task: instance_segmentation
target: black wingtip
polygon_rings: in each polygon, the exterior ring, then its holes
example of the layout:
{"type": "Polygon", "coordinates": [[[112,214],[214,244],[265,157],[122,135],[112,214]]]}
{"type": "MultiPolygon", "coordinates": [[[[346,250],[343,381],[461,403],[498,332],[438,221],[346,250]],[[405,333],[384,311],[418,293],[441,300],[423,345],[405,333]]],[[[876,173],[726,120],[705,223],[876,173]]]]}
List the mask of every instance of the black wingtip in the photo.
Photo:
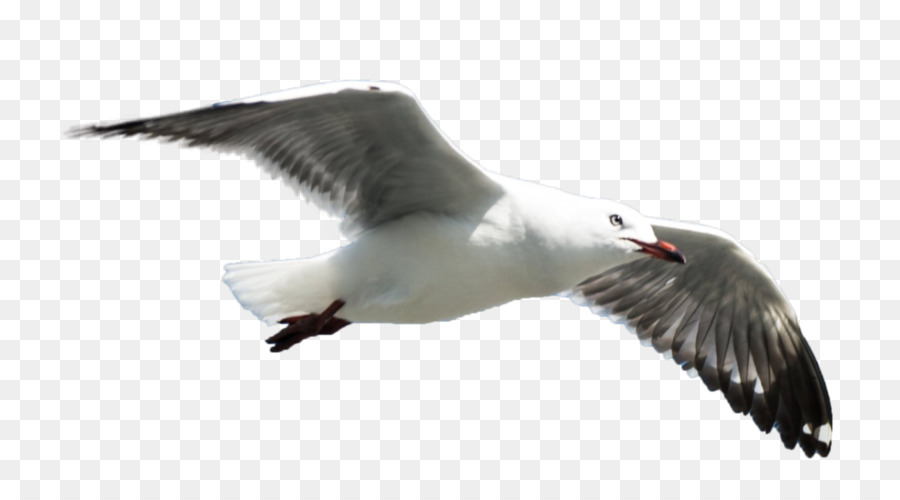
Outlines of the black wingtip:
{"type": "Polygon", "coordinates": [[[798,442],[801,448],[808,457],[818,454],[823,458],[829,455],[832,443],[831,439],[832,425],[829,423],[820,426],[811,434],[805,432],[800,434],[798,438],[798,442]]]}
{"type": "Polygon", "coordinates": [[[811,433],[809,424],[804,426],[798,435],[796,430],[788,429],[776,422],[775,426],[781,434],[782,441],[785,447],[791,450],[795,449],[798,445],[805,455],[810,458],[817,454],[824,458],[828,456],[830,452],[832,443],[831,437],[832,429],[832,423],[823,424],[817,427],[811,433]]]}
{"type": "Polygon", "coordinates": [[[77,126],[72,128],[67,131],[67,136],[74,139],[93,137],[106,138],[119,135],[122,136],[141,134],[146,132],[145,120],[135,120],[133,121],[122,122],[109,125],[97,125],[77,126]]]}
{"type": "Polygon", "coordinates": [[[89,125],[87,126],[79,126],[73,127],[69,129],[65,132],[66,137],[73,139],[77,139],[94,136],[101,135],[101,133],[98,126],[93,125],[89,125]]]}
{"type": "Polygon", "coordinates": [[[72,138],[98,137],[102,138],[135,136],[146,139],[159,139],[165,141],[174,141],[182,139],[195,140],[197,144],[189,142],[189,145],[206,145],[204,140],[199,140],[202,134],[185,127],[178,125],[180,119],[202,119],[222,113],[239,112],[252,109],[270,104],[264,101],[246,102],[224,102],[188,111],[144,119],[139,118],[107,124],[96,124],[84,126],[77,126],[68,130],[66,134],[72,138]]]}

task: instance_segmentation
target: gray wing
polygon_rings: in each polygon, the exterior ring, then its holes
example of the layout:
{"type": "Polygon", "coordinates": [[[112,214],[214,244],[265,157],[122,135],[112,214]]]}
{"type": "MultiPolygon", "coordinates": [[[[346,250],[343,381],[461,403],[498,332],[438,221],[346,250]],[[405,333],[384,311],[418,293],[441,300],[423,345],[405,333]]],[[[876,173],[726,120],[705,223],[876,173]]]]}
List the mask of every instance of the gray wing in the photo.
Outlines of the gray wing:
{"type": "Polygon", "coordinates": [[[448,142],[427,116],[414,96],[400,86],[380,83],[376,86],[347,84],[316,85],[292,91],[219,104],[214,106],[155,118],[134,120],[116,124],[90,126],[74,130],[74,136],[134,136],[184,142],[187,146],[203,146],[248,155],[325,210],[344,219],[342,229],[350,235],[417,211],[423,211],[477,217],[499,197],[500,189],[483,171],[469,161],[448,142]],[[291,98],[299,92],[303,97],[291,98]]]}
{"type": "Polygon", "coordinates": [[[750,414],[759,428],[768,433],[774,425],[779,430],[784,445],[792,449],[799,443],[805,454],[827,456],[831,446],[832,412],[827,389],[816,359],[801,332],[794,312],[769,275],[750,253],[725,234],[706,230],[702,227],[659,220],[653,226],[657,238],[674,244],[685,256],[688,263],[681,265],[649,258],[622,265],[582,282],[574,290],[573,300],[613,319],[625,321],[643,342],[672,357],[693,375],[699,375],[709,389],[722,391],[735,412],[750,414]]]}

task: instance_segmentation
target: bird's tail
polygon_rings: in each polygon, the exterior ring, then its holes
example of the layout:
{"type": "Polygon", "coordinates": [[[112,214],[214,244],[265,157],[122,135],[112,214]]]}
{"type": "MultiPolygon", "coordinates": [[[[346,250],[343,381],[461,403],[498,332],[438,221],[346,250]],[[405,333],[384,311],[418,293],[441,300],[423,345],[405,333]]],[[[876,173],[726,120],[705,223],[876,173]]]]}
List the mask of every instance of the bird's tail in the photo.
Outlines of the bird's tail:
{"type": "Polygon", "coordinates": [[[226,265],[223,280],[243,307],[251,312],[261,320],[271,325],[287,317],[319,312],[324,309],[334,300],[333,285],[326,258],[319,257],[308,259],[259,262],[240,262],[226,265]]]}

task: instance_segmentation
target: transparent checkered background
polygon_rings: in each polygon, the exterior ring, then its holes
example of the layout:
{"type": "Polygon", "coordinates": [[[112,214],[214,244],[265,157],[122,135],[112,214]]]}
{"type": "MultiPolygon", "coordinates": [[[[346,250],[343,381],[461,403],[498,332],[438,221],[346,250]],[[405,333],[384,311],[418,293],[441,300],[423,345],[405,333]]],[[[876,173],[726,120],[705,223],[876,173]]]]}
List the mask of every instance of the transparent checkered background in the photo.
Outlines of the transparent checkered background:
{"type": "Polygon", "coordinates": [[[0,16],[0,332],[0,498],[406,498],[881,498],[899,495],[900,328],[900,199],[900,4],[893,2],[731,2],[522,2],[334,2],[200,4],[195,2],[28,2],[4,3],[0,16]],[[154,115],[324,80],[377,79],[398,81],[415,91],[439,126],[485,168],[590,196],[621,200],[649,215],[708,223],[737,236],[771,270],[797,311],[829,386],[835,417],[834,448],[824,461],[783,449],[776,434],[762,435],[748,418],[733,415],[724,401],[618,327],[558,298],[521,301],[451,322],[419,326],[353,325],[334,337],[311,340],[281,355],[270,354],[261,340],[274,332],[243,311],[220,280],[225,262],[310,256],[344,244],[335,222],[243,160],[153,143],[63,139],[63,130],[77,124],[154,115]]]}

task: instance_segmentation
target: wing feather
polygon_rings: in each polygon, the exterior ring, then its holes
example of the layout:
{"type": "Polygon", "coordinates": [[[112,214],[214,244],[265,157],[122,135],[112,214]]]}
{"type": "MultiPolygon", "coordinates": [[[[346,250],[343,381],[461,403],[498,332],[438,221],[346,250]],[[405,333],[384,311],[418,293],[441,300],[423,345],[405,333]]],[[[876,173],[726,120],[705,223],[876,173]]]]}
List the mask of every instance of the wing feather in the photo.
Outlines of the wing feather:
{"type": "Polygon", "coordinates": [[[826,386],[817,362],[800,329],[792,309],[768,274],[747,251],[726,235],[694,226],[659,220],[654,226],[656,236],[677,246],[687,256],[687,264],[678,265],[654,259],[644,259],[617,267],[584,281],[574,289],[573,299],[599,313],[624,320],[643,342],[648,342],[657,350],[673,357],[685,370],[698,375],[710,390],[722,392],[733,411],[749,415],[764,433],[777,428],[786,447],[793,448],[798,444],[808,457],[816,453],[827,457],[831,444],[832,412],[826,386]]]}
{"type": "Polygon", "coordinates": [[[325,84],[300,89],[301,97],[285,99],[263,96],[155,118],[134,120],[110,125],[95,125],[73,130],[74,136],[132,136],[182,142],[188,146],[207,147],[246,155],[325,210],[344,219],[341,227],[347,235],[351,235],[414,212],[425,211],[478,219],[502,193],[501,188],[448,142],[427,116],[414,96],[400,86],[385,84],[370,86],[325,84]]]}

